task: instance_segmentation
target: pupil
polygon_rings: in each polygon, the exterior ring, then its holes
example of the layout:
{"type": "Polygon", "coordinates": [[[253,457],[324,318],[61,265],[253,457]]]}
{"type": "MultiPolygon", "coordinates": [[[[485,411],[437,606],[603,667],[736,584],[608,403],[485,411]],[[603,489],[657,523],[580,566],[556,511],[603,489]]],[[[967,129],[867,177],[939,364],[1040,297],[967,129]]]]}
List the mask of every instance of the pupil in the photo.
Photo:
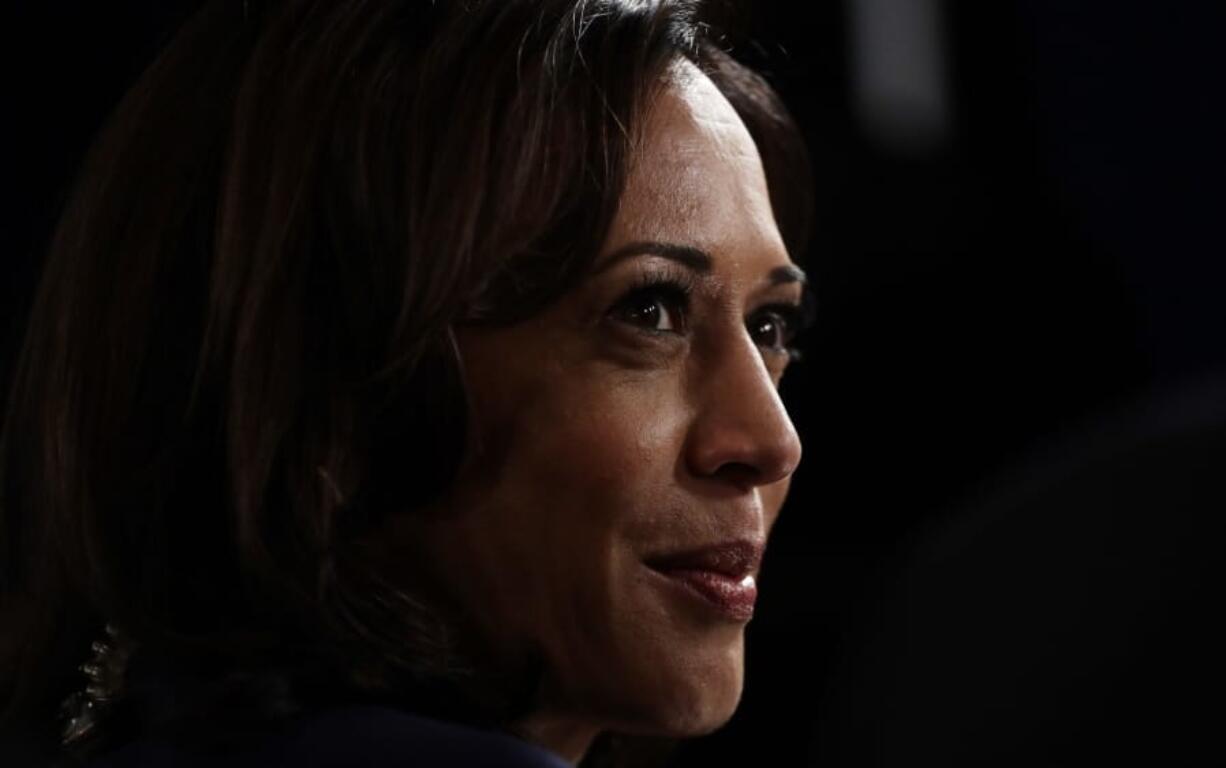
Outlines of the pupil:
{"type": "Polygon", "coordinates": [[[777,335],[776,331],[776,327],[773,320],[765,319],[759,323],[758,330],[760,339],[771,342],[771,347],[775,344],[777,335]]]}
{"type": "Polygon", "coordinates": [[[645,302],[638,307],[634,314],[641,319],[655,325],[658,314],[659,305],[657,301],[651,300],[645,302]]]}

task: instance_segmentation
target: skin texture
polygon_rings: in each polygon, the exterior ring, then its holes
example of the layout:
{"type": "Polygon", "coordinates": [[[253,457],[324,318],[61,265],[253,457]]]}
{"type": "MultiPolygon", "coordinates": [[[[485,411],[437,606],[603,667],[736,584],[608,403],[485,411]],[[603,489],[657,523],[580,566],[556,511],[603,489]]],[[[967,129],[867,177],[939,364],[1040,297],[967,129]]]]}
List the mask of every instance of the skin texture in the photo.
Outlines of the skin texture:
{"type": "Polygon", "coordinates": [[[763,333],[751,333],[764,305],[800,302],[799,283],[769,284],[771,270],[791,264],[774,220],[760,157],[742,121],[711,81],[690,64],[677,64],[648,117],[620,208],[600,258],[585,282],[538,316],[511,328],[457,331],[473,408],[468,456],[455,488],[426,526],[411,533],[430,553],[440,578],[509,656],[537,648],[549,663],[539,711],[514,730],[575,762],[602,729],[689,737],[712,731],[730,719],[742,693],[745,626],[671,590],[641,561],[648,556],[743,538],[766,541],[802,453],[798,437],[776,390],[789,357],[763,333]],[[628,307],[618,303],[644,276],[662,272],[693,281],[688,309],[648,298],[628,307]],[[633,253],[609,263],[607,255],[638,241],[659,241],[699,248],[712,256],[712,269],[704,276],[658,254],[633,253]]]}

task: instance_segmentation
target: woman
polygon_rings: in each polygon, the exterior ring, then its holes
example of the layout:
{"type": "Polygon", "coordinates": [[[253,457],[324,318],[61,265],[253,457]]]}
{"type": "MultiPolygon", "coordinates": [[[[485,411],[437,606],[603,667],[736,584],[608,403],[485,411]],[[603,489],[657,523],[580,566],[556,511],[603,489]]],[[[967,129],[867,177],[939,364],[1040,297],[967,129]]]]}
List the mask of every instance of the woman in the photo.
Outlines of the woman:
{"type": "Polygon", "coordinates": [[[687,736],[713,731],[731,716],[741,693],[744,638],[764,546],[800,457],[800,443],[776,392],[807,310],[805,279],[789,255],[803,252],[809,202],[807,159],[792,122],[766,84],[713,45],[690,4],[568,1],[291,0],[250,4],[230,1],[207,4],[119,105],[91,152],[53,241],[13,385],[3,438],[3,666],[7,729],[50,755],[102,756],[103,764],[401,764],[407,755],[458,764],[543,765],[595,760],[604,734],[687,736]]]}

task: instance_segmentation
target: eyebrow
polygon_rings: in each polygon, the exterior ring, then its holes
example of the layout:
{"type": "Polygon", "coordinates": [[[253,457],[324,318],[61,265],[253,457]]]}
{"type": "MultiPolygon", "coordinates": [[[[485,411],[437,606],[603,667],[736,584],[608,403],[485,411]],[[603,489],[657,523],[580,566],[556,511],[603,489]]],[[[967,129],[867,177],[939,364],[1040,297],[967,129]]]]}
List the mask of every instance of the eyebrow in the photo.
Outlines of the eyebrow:
{"type": "MultiPolygon", "coordinates": [[[[692,246],[655,241],[636,241],[620,247],[607,256],[603,261],[591,274],[595,275],[605,271],[624,259],[638,255],[654,255],[679,263],[700,274],[708,274],[712,271],[714,260],[709,253],[692,246]]],[[[773,268],[768,274],[768,285],[772,286],[784,284],[797,283],[808,286],[808,279],[803,271],[793,263],[773,268]]]]}

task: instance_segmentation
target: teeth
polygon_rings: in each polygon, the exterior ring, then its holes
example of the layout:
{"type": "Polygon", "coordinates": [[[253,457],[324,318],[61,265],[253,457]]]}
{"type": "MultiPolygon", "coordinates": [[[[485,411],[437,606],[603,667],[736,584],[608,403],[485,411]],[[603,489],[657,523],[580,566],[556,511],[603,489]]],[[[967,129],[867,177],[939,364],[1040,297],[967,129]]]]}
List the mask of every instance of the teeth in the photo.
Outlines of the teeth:
{"type": "Polygon", "coordinates": [[[740,582],[740,586],[747,588],[752,587],[756,585],[755,579],[753,575],[748,575],[740,582]]]}

